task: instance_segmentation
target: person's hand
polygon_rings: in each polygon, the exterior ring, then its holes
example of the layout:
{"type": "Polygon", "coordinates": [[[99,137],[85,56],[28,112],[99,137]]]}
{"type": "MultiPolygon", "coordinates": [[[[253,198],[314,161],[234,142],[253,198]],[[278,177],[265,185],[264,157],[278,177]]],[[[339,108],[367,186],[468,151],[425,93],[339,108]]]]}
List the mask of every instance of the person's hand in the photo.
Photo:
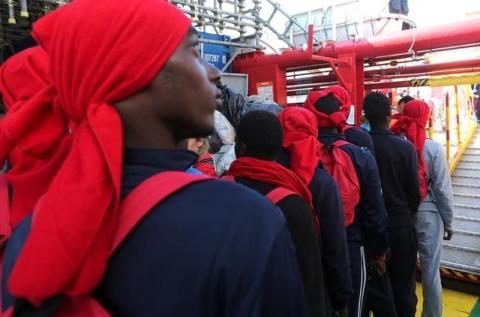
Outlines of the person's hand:
{"type": "Polygon", "coordinates": [[[378,257],[373,257],[369,258],[368,265],[368,270],[371,276],[374,277],[379,277],[383,276],[386,272],[386,267],[385,256],[376,256],[378,257]]]}
{"type": "Polygon", "coordinates": [[[348,308],[346,307],[335,311],[334,310],[333,316],[336,317],[348,317],[349,313],[348,308]]]}
{"type": "Polygon", "coordinates": [[[444,231],[444,235],[443,239],[448,241],[449,239],[450,241],[453,235],[453,230],[451,229],[445,229],[444,231]]]}

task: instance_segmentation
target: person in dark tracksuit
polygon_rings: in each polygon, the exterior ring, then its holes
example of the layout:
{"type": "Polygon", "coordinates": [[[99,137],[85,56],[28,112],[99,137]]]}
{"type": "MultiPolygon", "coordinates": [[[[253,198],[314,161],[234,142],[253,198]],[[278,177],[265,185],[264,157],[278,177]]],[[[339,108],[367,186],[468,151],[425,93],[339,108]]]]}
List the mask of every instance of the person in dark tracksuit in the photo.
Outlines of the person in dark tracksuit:
{"type": "MultiPolygon", "coordinates": [[[[355,209],[354,222],[347,227],[347,237],[354,294],[349,302],[349,316],[362,316],[364,292],[367,277],[366,268],[367,256],[369,265],[372,269],[381,273],[385,271],[385,253],[388,248],[387,234],[388,220],[381,192],[381,185],[375,160],[369,149],[350,144],[339,146],[350,157],[355,168],[360,185],[360,201],[355,209]],[[368,252],[365,256],[364,247],[368,252]]],[[[305,107],[313,112],[317,117],[319,128],[319,142],[329,144],[337,140],[345,140],[344,136],[339,133],[345,128],[346,122],[345,110],[350,103],[338,95],[338,91],[345,91],[341,86],[334,86],[321,91],[314,91],[309,94],[305,107]]]]}
{"type": "Polygon", "coordinates": [[[307,299],[310,305],[310,317],[326,317],[325,291],[321,252],[319,240],[317,219],[312,210],[312,197],[306,184],[292,171],[275,162],[282,147],[283,132],[279,121],[275,115],[265,111],[253,111],[246,114],[240,121],[237,128],[235,151],[237,160],[232,163],[226,177],[233,177],[235,181],[256,191],[265,196],[277,188],[281,187],[289,190],[295,194],[283,198],[276,203],[286,218],[303,279],[307,299]]]}
{"type": "Polygon", "coordinates": [[[327,299],[326,303],[328,315],[337,314],[341,316],[348,316],[348,303],[353,292],[350,271],[350,267],[342,202],[339,191],[334,179],[324,170],[318,167],[318,158],[313,159],[318,148],[318,129],[315,116],[308,110],[297,107],[288,107],[279,116],[283,128],[284,138],[284,147],[279,155],[278,162],[294,171],[307,183],[312,194],[313,205],[320,221],[320,241],[322,248],[322,261],[326,285],[327,299]]]}
{"type": "Polygon", "coordinates": [[[414,218],[421,201],[418,176],[417,155],[414,145],[410,142],[396,135],[389,130],[391,111],[390,102],[387,96],[379,92],[373,92],[365,97],[363,107],[365,114],[371,125],[371,133],[375,148],[375,155],[382,185],[384,200],[389,219],[389,239],[391,256],[387,264],[388,276],[374,278],[369,282],[367,302],[368,309],[374,312],[376,316],[392,316],[411,317],[415,315],[417,299],[415,293],[415,274],[417,255],[417,246],[414,225],[414,218]]]}

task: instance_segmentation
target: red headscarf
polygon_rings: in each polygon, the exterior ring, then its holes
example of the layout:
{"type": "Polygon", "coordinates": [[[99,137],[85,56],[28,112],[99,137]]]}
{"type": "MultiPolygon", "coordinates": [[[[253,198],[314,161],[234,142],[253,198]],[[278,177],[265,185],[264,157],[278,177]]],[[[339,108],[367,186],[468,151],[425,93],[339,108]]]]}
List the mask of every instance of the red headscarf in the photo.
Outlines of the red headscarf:
{"type": "Polygon", "coordinates": [[[71,150],[41,201],[37,205],[31,231],[11,275],[9,286],[13,294],[35,303],[60,292],[72,296],[88,293],[99,283],[105,271],[115,229],[120,198],[123,138],[121,119],[112,104],[135,93],[150,83],[167,62],[185,37],[192,23],[181,11],[162,0],[76,0],[41,19],[35,24],[33,34],[35,38],[46,51],[51,62],[51,74],[64,111],[75,126],[71,150]]]}
{"type": "Polygon", "coordinates": [[[398,118],[397,122],[391,128],[393,132],[399,135],[402,134],[415,145],[418,157],[418,170],[420,185],[420,190],[422,198],[426,197],[428,190],[427,169],[423,154],[423,150],[426,139],[426,125],[427,125],[430,113],[430,108],[426,103],[420,100],[412,100],[405,104],[402,114],[398,118]]]}
{"type": "Polygon", "coordinates": [[[320,91],[311,91],[308,95],[307,99],[305,102],[304,107],[309,110],[315,115],[317,119],[317,123],[318,127],[335,127],[342,131],[347,124],[347,119],[349,115],[351,104],[351,99],[349,94],[347,90],[341,86],[335,85],[320,91]],[[329,95],[331,95],[340,103],[340,111],[328,115],[317,110],[315,106],[319,99],[320,99],[329,95]]]}
{"type": "Polygon", "coordinates": [[[8,159],[11,167],[7,174],[7,181],[13,188],[13,193],[10,211],[10,226],[14,227],[27,215],[31,212],[40,196],[44,193],[65,157],[71,141],[67,128],[67,121],[55,98],[56,94],[50,79],[48,57],[40,47],[25,50],[6,61],[0,69],[0,92],[3,97],[5,105],[8,111],[0,124],[0,163],[8,159]]]}
{"type": "Polygon", "coordinates": [[[288,107],[279,114],[279,119],[284,131],[283,145],[290,154],[290,162],[291,168],[303,181],[307,185],[311,183],[316,168],[317,168],[320,158],[320,145],[317,138],[318,134],[317,122],[314,114],[308,110],[298,107],[288,107]]]}
{"type": "Polygon", "coordinates": [[[229,168],[228,175],[235,177],[242,177],[259,181],[283,187],[296,193],[302,197],[309,205],[311,209],[314,222],[317,232],[319,230],[317,217],[312,206],[312,196],[308,187],[294,172],[275,162],[261,160],[250,157],[243,157],[234,161],[229,168]]]}

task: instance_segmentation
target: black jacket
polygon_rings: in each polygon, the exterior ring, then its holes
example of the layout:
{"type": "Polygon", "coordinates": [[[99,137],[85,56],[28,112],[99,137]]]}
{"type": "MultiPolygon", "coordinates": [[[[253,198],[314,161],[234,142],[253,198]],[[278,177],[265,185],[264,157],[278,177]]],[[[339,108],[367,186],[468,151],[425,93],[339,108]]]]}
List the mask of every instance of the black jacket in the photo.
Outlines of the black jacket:
{"type": "MultiPolygon", "coordinates": [[[[317,213],[320,223],[320,242],[322,249],[322,263],[329,300],[333,309],[338,310],[347,307],[350,296],[353,294],[345,226],[343,208],[339,190],[334,180],[327,172],[320,168],[317,168],[309,186],[313,200],[313,206],[317,213]]],[[[283,149],[278,162],[290,169],[290,158],[287,151],[283,149]]]]}
{"type": "MultiPolygon", "coordinates": [[[[278,202],[277,205],[283,213],[287,221],[293,243],[296,253],[306,292],[306,295],[311,311],[310,317],[326,316],[324,276],[321,261],[322,261],[321,252],[313,224],[310,208],[302,197],[293,195],[285,198],[278,202]]],[[[237,182],[257,191],[265,196],[271,191],[278,187],[277,186],[249,179],[241,178],[234,178],[237,182]]]]}
{"type": "Polygon", "coordinates": [[[413,144],[407,140],[395,135],[389,131],[373,131],[371,133],[375,148],[375,154],[381,180],[385,205],[389,218],[389,227],[400,227],[413,225],[413,216],[417,211],[421,201],[421,196],[420,196],[417,164],[418,160],[416,150],[413,144]]]}

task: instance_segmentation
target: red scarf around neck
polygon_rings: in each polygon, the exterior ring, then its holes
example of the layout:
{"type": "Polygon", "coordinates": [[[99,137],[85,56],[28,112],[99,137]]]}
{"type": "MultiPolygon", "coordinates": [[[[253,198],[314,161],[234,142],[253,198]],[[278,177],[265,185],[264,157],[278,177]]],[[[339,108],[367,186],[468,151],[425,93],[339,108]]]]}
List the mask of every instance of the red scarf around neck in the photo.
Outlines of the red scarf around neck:
{"type": "Polygon", "coordinates": [[[316,215],[312,206],[312,195],[306,184],[292,171],[286,168],[280,164],[272,161],[266,161],[257,159],[250,157],[243,157],[236,160],[232,163],[228,172],[229,176],[246,178],[286,188],[296,193],[304,199],[309,205],[311,210],[315,228],[318,234],[319,228],[317,215],[316,215]]]}

